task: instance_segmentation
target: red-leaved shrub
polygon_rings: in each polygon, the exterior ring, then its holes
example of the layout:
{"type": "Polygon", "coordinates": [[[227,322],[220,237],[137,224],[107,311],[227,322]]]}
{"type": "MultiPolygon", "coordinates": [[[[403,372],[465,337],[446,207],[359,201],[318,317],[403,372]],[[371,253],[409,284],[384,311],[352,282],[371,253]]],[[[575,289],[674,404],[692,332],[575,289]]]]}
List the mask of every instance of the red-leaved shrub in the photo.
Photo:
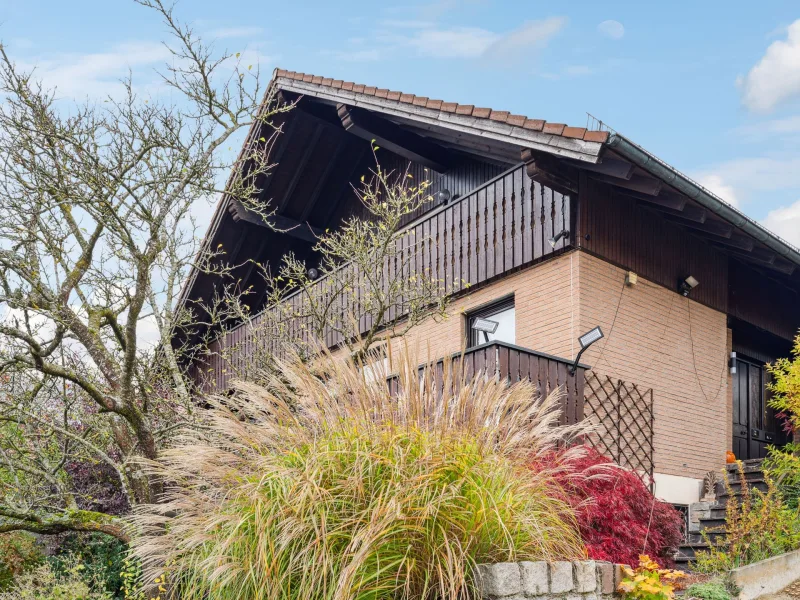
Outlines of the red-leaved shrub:
{"type": "Polygon", "coordinates": [[[663,567],[672,566],[672,554],[682,540],[682,515],[669,504],[656,499],[635,473],[618,467],[609,459],[591,447],[586,447],[585,452],[575,455],[569,452],[570,458],[556,457],[551,459],[563,462],[564,467],[558,474],[558,481],[576,512],[579,528],[591,559],[636,565],[640,554],[649,555],[663,567]]]}

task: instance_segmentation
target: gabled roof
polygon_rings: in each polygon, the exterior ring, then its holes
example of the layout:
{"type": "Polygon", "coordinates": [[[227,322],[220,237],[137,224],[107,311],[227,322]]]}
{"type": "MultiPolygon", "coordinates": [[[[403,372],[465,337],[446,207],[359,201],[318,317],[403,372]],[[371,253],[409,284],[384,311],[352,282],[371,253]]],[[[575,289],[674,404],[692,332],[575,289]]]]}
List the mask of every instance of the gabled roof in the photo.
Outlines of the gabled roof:
{"type": "Polygon", "coordinates": [[[308,83],[337,90],[350,91],[354,94],[360,94],[403,104],[419,107],[446,114],[452,114],[503,123],[511,126],[561,137],[601,143],[607,141],[609,135],[608,131],[590,130],[580,127],[573,127],[558,123],[552,123],[539,119],[533,119],[523,115],[513,114],[509,112],[439,100],[357,83],[279,69],[275,69],[274,80],[284,79],[290,81],[308,83]]]}
{"type": "Polygon", "coordinates": [[[544,151],[555,155],[591,163],[597,162],[603,144],[610,137],[607,131],[594,131],[581,127],[574,127],[487,108],[455,103],[351,82],[291,71],[275,69],[272,85],[279,89],[332,102],[379,111],[396,119],[407,120],[418,126],[441,127],[466,134],[477,135],[485,139],[514,144],[520,147],[544,151]]]}
{"type": "MultiPolygon", "coordinates": [[[[268,94],[285,93],[291,98],[301,98],[326,107],[335,115],[337,108],[352,107],[373,113],[408,131],[443,147],[507,165],[521,163],[524,152],[534,151],[544,161],[543,155],[548,154],[558,160],[556,166],[571,169],[579,168],[629,190],[652,208],[664,200],[667,215],[676,212],[668,207],[676,194],[689,199],[710,213],[709,220],[719,228],[722,221],[739,230],[734,236],[750,236],[791,264],[785,271],[790,275],[800,266],[800,251],[796,248],[688,177],[618,133],[565,125],[494,109],[456,103],[320,76],[275,69],[268,94]],[[671,190],[653,192],[658,198],[641,194],[637,191],[644,180],[647,185],[668,186],[671,190]]],[[[216,246],[223,232],[230,227],[231,200],[223,194],[204,240],[205,247],[216,246]]],[[[184,287],[180,302],[189,298],[198,273],[192,271],[184,287]]],[[[337,117],[336,124],[324,123],[326,130],[346,131],[337,117]]],[[[254,124],[247,140],[256,139],[258,123],[254,124]]],[[[286,168],[298,168],[289,161],[286,168]]]]}

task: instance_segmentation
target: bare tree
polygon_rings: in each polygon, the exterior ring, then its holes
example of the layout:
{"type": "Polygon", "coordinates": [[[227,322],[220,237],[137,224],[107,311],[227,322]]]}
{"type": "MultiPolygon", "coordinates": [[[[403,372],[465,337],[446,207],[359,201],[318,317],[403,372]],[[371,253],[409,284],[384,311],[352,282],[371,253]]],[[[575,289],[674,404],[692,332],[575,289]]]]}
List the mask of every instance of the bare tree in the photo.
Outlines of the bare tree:
{"type": "MultiPolygon", "coordinates": [[[[224,307],[227,321],[239,321],[248,331],[244,341],[217,349],[238,378],[253,379],[276,357],[297,356],[301,358],[313,356],[322,348],[333,346],[343,348],[356,360],[375,359],[372,350],[406,334],[410,329],[428,319],[445,319],[455,282],[449,285],[423,264],[422,255],[436,240],[416,235],[414,227],[403,228],[422,205],[431,202],[430,180],[415,181],[408,171],[384,171],[376,157],[376,166],[353,190],[363,209],[335,229],[321,234],[313,248],[316,258],[312,264],[290,253],[276,266],[257,264],[261,278],[260,284],[266,287],[266,309],[253,318],[247,302],[254,290],[241,290],[234,281],[223,288],[216,306],[224,307]],[[247,348],[247,361],[235,361],[232,357],[243,352],[247,348]]],[[[379,149],[373,142],[373,153],[379,149]]]]}
{"type": "Polygon", "coordinates": [[[73,493],[65,467],[70,460],[83,459],[103,463],[113,470],[130,504],[153,501],[159,486],[135,467],[134,456],[155,458],[176,427],[193,419],[191,384],[184,375],[180,353],[170,343],[174,331],[197,316],[177,305],[181,283],[191,268],[227,270],[221,249],[198,249],[193,210],[219,192],[221,174],[234,173],[224,192],[250,203],[259,195],[254,182],[270,170],[269,149],[279,131],[272,121],[279,110],[269,90],[264,98],[258,66],[243,64],[240,54],[217,53],[174,17],[172,8],[157,0],[136,0],[159,15],[171,35],[171,61],[160,76],[174,102],[164,101],[166,95],[142,96],[128,77],[122,94],[96,103],[68,104],[37,81],[35,72],[22,72],[0,46],[0,161],[0,412],[0,532],[18,529],[54,534],[68,529],[101,531],[126,539],[123,529],[114,518],[97,511],[81,510],[81,500],[73,493]],[[226,148],[233,135],[260,121],[272,135],[251,142],[238,158],[225,160],[226,148]],[[153,345],[142,342],[143,328],[156,332],[153,345]]]}
{"type": "Polygon", "coordinates": [[[103,532],[127,541],[128,534],[117,513],[96,505],[74,480],[73,465],[93,465],[114,477],[126,506],[159,501],[160,483],[141,468],[140,458],[154,460],[179,432],[202,424],[203,414],[196,408],[196,383],[186,366],[209,351],[211,340],[236,322],[259,331],[264,352],[252,352],[253,374],[263,370],[285,347],[307,354],[322,345],[339,344],[358,356],[428,318],[446,317],[448,289],[431,273],[414,266],[428,241],[400,228],[428,198],[428,181],[413,181],[407,173],[387,173],[378,166],[355,191],[366,213],[321,236],[314,247],[320,262],[308,266],[290,254],[274,271],[261,264],[268,308],[255,318],[247,302],[255,290],[242,290],[223,249],[200,246],[193,214],[195,207],[223,192],[270,222],[272,207],[261,201],[257,183],[271,172],[270,150],[281,131],[277,114],[292,109],[262,87],[258,67],[242,63],[241,54],[214,53],[159,0],[136,0],[162,17],[171,35],[172,61],[160,76],[176,101],[140,95],[129,77],[122,95],[97,103],[67,105],[29,73],[20,71],[0,46],[0,157],[0,533],[21,529],[49,535],[69,530],[103,532]],[[192,268],[216,275],[217,293],[203,304],[181,303],[180,288],[192,268]],[[252,127],[258,137],[249,137],[239,158],[224,159],[233,135],[252,127]],[[201,326],[202,335],[174,335],[201,326]],[[224,189],[217,183],[230,172],[224,189]]]}

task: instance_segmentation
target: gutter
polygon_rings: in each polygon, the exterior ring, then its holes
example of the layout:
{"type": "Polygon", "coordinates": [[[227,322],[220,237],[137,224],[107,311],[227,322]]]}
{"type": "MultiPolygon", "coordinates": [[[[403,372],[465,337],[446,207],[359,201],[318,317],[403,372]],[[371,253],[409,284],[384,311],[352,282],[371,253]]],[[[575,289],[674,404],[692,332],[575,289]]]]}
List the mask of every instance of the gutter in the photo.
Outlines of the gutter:
{"type": "Polygon", "coordinates": [[[800,250],[784,240],[707,190],[699,184],[618,133],[613,132],[605,145],[639,167],[661,180],[764,244],[777,253],[800,267],[800,250]]]}

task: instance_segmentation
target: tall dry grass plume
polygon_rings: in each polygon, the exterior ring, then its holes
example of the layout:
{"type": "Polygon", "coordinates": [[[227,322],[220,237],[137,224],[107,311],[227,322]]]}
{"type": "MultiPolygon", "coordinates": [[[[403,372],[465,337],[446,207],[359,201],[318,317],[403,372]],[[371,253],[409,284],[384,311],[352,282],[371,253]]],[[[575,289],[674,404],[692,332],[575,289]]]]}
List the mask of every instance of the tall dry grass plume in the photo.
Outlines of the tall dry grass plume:
{"type": "Polygon", "coordinates": [[[280,375],[267,375],[264,387],[239,382],[233,395],[212,399],[204,429],[184,431],[158,462],[148,465],[167,484],[165,503],[139,508],[133,521],[138,533],[133,547],[150,582],[166,573],[167,593],[185,600],[381,599],[468,598],[475,564],[484,562],[576,558],[585,555],[571,509],[555,486],[550,469],[529,470],[527,463],[586,433],[587,425],[559,426],[559,392],[539,399],[528,381],[511,385],[486,376],[466,377],[457,360],[443,364],[444,378],[437,378],[431,368],[419,371],[415,353],[406,349],[387,361],[375,354],[368,367],[325,355],[313,364],[283,362],[280,375]],[[391,393],[386,381],[390,371],[396,377],[391,393]]]}

